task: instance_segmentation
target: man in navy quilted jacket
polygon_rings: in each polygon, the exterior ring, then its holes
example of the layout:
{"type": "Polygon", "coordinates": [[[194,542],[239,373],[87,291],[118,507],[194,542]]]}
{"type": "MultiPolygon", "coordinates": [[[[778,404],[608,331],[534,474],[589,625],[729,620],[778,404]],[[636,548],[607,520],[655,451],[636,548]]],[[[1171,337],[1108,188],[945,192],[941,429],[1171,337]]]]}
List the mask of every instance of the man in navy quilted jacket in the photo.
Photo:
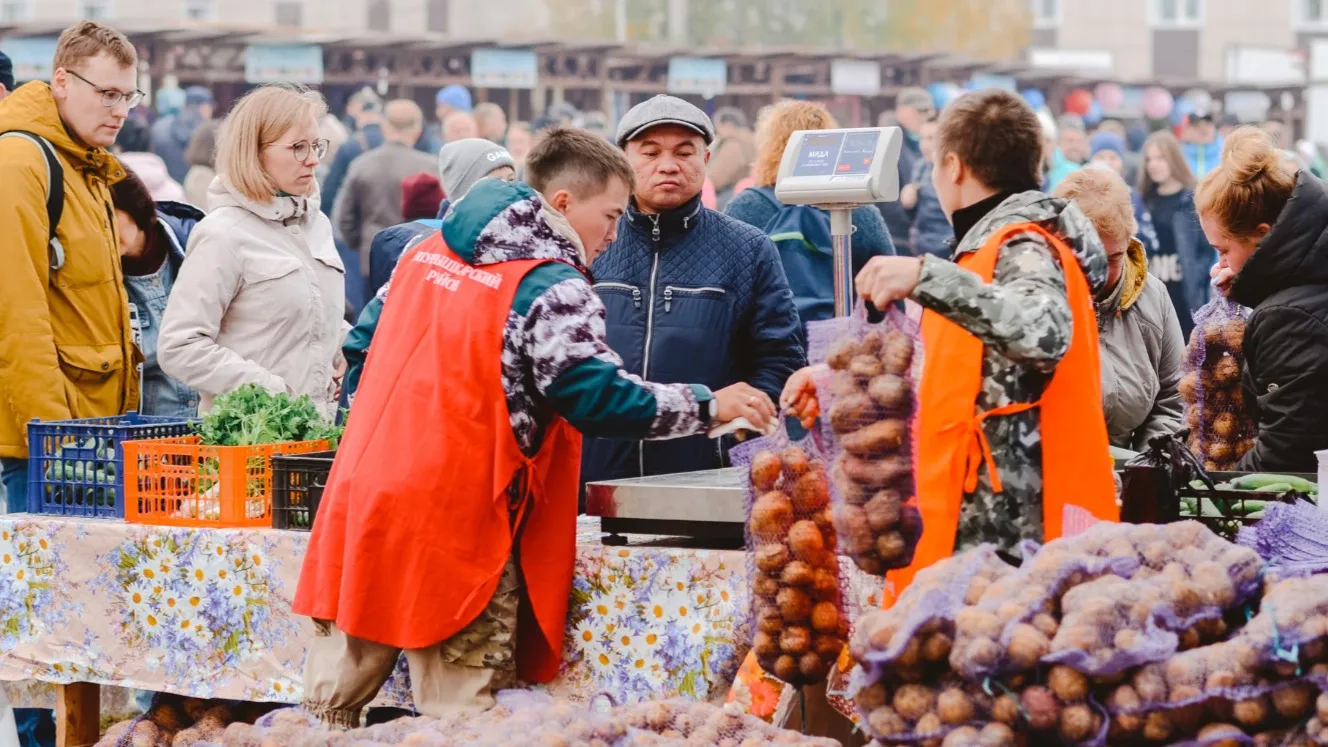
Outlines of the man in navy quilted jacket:
{"type": "MultiPolygon", "coordinates": [[[[715,131],[706,113],[682,99],[661,94],[632,108],[622,119],[615,138],[635,170],[637,185],[617,238],[592,265],[593,285],[607,308],[607,340],[631,373],[656,383],[700,382],[716,390],[742,381],[777,399],[787,378],[806,361],[799,341],[800,320],[777,250],[763,231],[702,206],[700,197],[715,131]]],[[[584,449],[583,480],[587,482],[720,468],[728,465],[727,450],[733,443],[697,436],[669,441],[645,442],[587,438],[584,449]]]]}

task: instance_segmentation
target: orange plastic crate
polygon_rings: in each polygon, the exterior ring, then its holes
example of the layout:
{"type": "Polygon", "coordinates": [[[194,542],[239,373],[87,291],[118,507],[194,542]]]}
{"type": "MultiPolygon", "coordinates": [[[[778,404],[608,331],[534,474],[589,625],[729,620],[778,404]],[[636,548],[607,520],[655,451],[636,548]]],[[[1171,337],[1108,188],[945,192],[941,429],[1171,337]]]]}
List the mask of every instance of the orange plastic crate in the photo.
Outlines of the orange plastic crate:
{"type": "Polygon", "coordinates": [[[300,454],[329,449],[327,440],[292,442],[252,446],[205,446],[196,435],[188,437],[124,442],[125,521],[132,523],[213,528],[270,527],[273,485],[271,459],[272,454],[300,454]]]}

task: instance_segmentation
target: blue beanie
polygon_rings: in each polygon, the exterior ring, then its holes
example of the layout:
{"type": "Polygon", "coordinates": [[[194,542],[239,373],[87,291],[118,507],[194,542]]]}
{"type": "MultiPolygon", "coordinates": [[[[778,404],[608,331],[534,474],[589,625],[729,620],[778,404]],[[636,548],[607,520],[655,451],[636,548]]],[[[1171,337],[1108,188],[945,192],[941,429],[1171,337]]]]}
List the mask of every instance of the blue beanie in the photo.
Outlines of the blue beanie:
{"type": "Polygon", "coordinates": [[[436,103],[440,105],[447,105],[462,112],[471,112],[473,108],[471,94],[465,87],[457,84],[451,84],[439,90],[436,97],[436,103]]]}
{"type": "Polygon", "coordinates": [[[1148,129],[1141,124],[1135,124],[1128,128],[1127,133],[1127,137],[1129,145],[1132,151],[1141,151],[1149,135],[1148,129]]]}
{"type": "Polygon", "coordinates": [[[1124,157],[1126,150],[1126,144],[1124,139],[1119,135],[1113,132],[1105,131],[1099,131],[1091,137],[1090,141],[1091,153],[1095,155],[1100,152],[1109,150],[1115,152],[1120,156],[1124,157]]]}

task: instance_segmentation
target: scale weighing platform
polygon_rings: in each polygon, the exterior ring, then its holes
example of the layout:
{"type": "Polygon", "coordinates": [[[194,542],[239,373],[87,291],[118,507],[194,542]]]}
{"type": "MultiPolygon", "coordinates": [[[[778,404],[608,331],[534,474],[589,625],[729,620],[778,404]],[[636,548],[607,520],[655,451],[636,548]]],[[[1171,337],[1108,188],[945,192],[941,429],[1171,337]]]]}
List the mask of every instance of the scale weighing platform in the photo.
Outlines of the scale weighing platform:
{"type": "MultiPolygon", "coordinates": [[[[898,161],[904,135],[898,127],[885,128],[858,128],[793,132],[784,152],[774,191],[782,203],[816,206],[830,213],[834,260],[835,314],[843,317],[851,312],[853,297],[851,246],[851,210],[860,206],[899,199],[898,161]]],[[[746,516],[745,479],[740,468],[715,470],[593,483],[586,485],[586,514],[601,517],[606,544],[623,543],[622,533],[694,538],[719,546],[742,546],[746,516]]]]}

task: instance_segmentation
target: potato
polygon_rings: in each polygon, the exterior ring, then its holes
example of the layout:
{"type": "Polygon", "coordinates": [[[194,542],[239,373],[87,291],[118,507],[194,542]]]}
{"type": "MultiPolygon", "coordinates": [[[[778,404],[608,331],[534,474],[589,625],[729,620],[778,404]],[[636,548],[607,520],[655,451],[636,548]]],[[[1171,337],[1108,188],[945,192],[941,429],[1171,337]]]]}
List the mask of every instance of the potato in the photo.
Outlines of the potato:
{"type": "Polygon", "coordinates": [[[825,633],[834,633],[838,631],[840,624],[840,615],[836,605],[828,601],[824,601],[815,605],[812,614],[812,628],[818,632],[825,633]]]}
{"type": "MultiPolygon", "coordinates": [[[[923,735],[935,735],[943,731],[944,727],[940,720],[939,716],[934,712],[930,712],[923,715],[917,722],[915,726],[915,733],[923,735]]],[[[940,747],[940,740],[928,740],[920,744],[930,747],[934,743],[936,747],[940,747]]]]}
{"type": "Polygon", "coordinates": [[[874,532],[881,532],[891,529],[899,523],[903,499],[898,491],[889,489],[876,492],[873,496],[863,507],[869,525],[874,532]]]}
{"type": "Polygon", "coordinates": [[[757,567],[763,572],[772,576],[780,575],[790,559],[789,549],[784,544],[767,544],[757,547],[754,556],[757,567]]]}
{"type": "Polygon", "coordinates": [[[952,650],[952,640],[950,636],[944,633],[939,632],[930,634],[921,646],[921,655],[924,660],[930,663],[943,663],[948,661],[952,650]]]}
{"type": "Polygon", "coordinates": [[[904,558],[908,549],[907,543],[903,535],[897,531],[884,533],[876,539],[875,548],[877,553],[885,563],[896,564],[904,558]]]}
{"type": "Polygon", "coordinates": [[[888,412],[899,412],[907,409],[910,403],[912,394],[911,389],[907,381],[900,376],[892,374],[884,374],[873,378],[868,384],[867,393],[869,397],[888,412]]]}
{"type": "Polygon", "coordinates": [[[1016,736],[1013,730],[1003,723],[988,723],[980,732],[977,743],[978,747],[1016,747],[1016,736]]]}
{"type": "Polygon", "coordinates": [[[1321,693],[1316,700],[1316,714],[1320,721],[1328,722],[1328,693],[1321,693]]]}
{"type": "Polygon", "coordinates": [[[807,561],[818,560],[825,549],[825,543],[824,538],[818,526],[812,520],[800,520],[793,524],[788,533],[788,542],[794,556],[799,559],[807,561]]]}
{"type": "Polygon", "coordinates": [[[1222,333],[1222,342],[1230,354],[1234,356],[1241,356],[1243,352],[1243,342],[1246,329],[1246,322],[1240,318],[1229,319],[1223,326],[1222,333]]]}
{"type": "Polygon", "coordinates": [[[1095,735],[1099,727],[1098,716],[1089,705],[1081,703],[1068,706],[1061,711],[1059,724],[1061,735],[1071,742],[1083,742],[1095,735]]]}
{"type": "Polygon", "coordinates": [[[1004,694],[997,697],[994,702],[991,711],[992,718],[997,722],[1011,726],[1016,725],[1021,717],[1020,705],[1013,695],[1004,694]]]}
{"type": "Polygon", "coordinates": [[[1316,692],[1313,686],[1308,684],[1298,684],[1274,690],[1271,694],[1273,706],[1277,713],[1282,717],[1289,720],[1300,720],[1309,716],[1314,710],[1314,701],[1316,692]]]}
{"type": "Polygon", "coordinates": [[[850,340],[846,340],[837,345],[836,347],[827,358],[827,365],[833,370],[847,370],[853,358],[859,354],[860,346],[858,342],[850,340]]]}
{"type": "Polygon", "coordinates": [[[883,372],[884,368],[881,360],[873,355],[857,355],[849,363],[849,372],[855,376],[862,380],[869,380],[879,375],[883,372]]]}
{"type": "Polygon", "coordinates": [[[755,491],[761,494],[774,490],[782,472],[782,465],[777,455],[770,451],[764,450],[759,452],[753,457],[750,467],[750,478],[755,491]]]}
{"type": "Polygon", "coordinates": [[[799,656],[807,652],[811,645],[811,633],[804,627],[792,626],[785,629],[779,638],[779,649],[784,653],[799,656]]]}
{"type": "Polygon", "coordinates": [[[1143,727],[1143,717],[1138,715],[1120,713],[1118,712],[1138,709],[1141,705],[1141,701],[1138,695],[1130,685],[1121,685],[1113,690],[1107,699],[1105,705],[1109,711],[1118,714],[1115,718],[1114,726],[1129,734],[1138,733],[1143,727]]]}
{"type": "Polygon", "coordinates": [[[756,655],[763,658],[779,655],[780,651],[779,643],[775,636],[767,633],[758,631],[753,638],[752,648],[756,655]]]}
{"type": "Polygon", "coordinates": [[[814,572],[813,579],[812,594],[817,600],[826,601],[832,601],[839,596],[839,586],[837,577],[834,572],[823,568],[816,568],[814,572]]]}
{"type": "Polygon", "coordinates": [[[1156,711],[1146,715],[1144,723],[1143,734],[1145,739],[1151,742],[1166,742],[1173,732],[1173,725],[1166,711],[1156,711]]]}
{"type": "Polygon", "coordinates": [[[782,618],[789,623],[799,623],[807,621],[811,615],[812,607],[811,602],[807,594],[802,590],[790,587],[784,587],[777,590],[776,601],[782,618]]]}
{"type": "Polygon", "coordinates": [[[1254,698],[1235,702],[1233,710],[1233,716],[1237,723],[1248,728],[1261,726],[1270,716],[1270,704],[1266,695],[1254,698]]]}
{"type": "Polygon", "coordinates": [[[764,494],[753,504],[748,522],[752,533],[760,538],[782,539],[793,520],[793,509],[791,500],[781,492],[773,491],[764,494]]]}
{"type": "Polygon", "coordinates": [[[853,696],[853,701],[863,712],[870,713],[880,707],[888,705],[888,692],[883,682],[878,682],[859,689],[853,696]]]}
{"type": "Polygon", "coordinates": [[[774,599],[781,589],[777,580],[758,572],[753,581],[752,585],[753,593],[762,598],[767,599],[774,599]]]}
{"type": "Polygon", "coordinates": [[[831,662],[837,661],[845,645],[843,638],[836,633],[832,635],[818,635],[813,637],[813,641],[812,650],[825,660],[831,662]]]}
{"type": "Polygon", "coordinates": [[[973,607],[966,607],[961,609],[956,613],[955,620],[956,629],[960,636],[973,638],[986,637],[994,640],[1000,637],[1002,628],[999,618],[989,611],[973,607]]]}
{"type": "Polygon", "coordinates": [[[898,714],[908,721],[916,722],[931,711],[936,704],[936,693],[930,688],[923,685],[909,684],[900,687],[895,691],[892,702],[893,707],[898,714]]]}
{"type": "Polygon", "coordinates": [[[1041,686],[1032,686],[1024,690],[1021,696],[1021,701],[1024,712],[1027,716],[1030,728],[1036,731],[1047,731],[1058,727],[1060,720],[1060,708],[1050,690],[1041,686]]]}
{"type": "Polygon", "coordinates": [[[800,676],[800,667],[798,659],[790,655],[785,654],[778,657],[774,664],[772,674],[781,681],[788,683],[796,683],[800,676]]]}
{"type": "Polygon", "coordinates": [[[951,731],[946,736],[942,742],[940,747],[973,747],[973,745],[977,745],[980,737],[978,730],[974,727],[966,726],[951,731]]]}
{"type": "Polygon", "coordinates": [[[1236,360],[1228,355],[1224,355],[1213,368],[1213,381],[1216,386],[1226,388],[1238,386],[1240,382],[1241,372],[1240,367],[1236,360]]]}
{"type": "Polygon", "coordinates": [[[841,436],[840,443],[843,449],[851,454],[862,457],[877,457],[896,452],[903,446],[908,434],[908,427],[905,421],[894,419],[881,420],[841,436]]]}
{"type": "Polygon", "coordinates": [[[793,488],[792,497],[792,503],[795,513],[800,516],[815,513],[825,508],[829,502],[829,488],[826,476],[821,469],[812,469],[798,478],[793,488]]]}
{"type": "Polygon", "coordinates": [[[810,651],[802,656],[799,661],[799,667],[802,677],[808,682],[819,682],[826,677],[834,660],[824,658],[814,651],[810,651]]]}
{"type": "Polygon", "coordinates": [[[903,735],[911,731],[909,724],[892,708],[888,705],[879,707],[868,712],[867,722],[873,734],[882,737],[886,737],[894,735],[903,735]]]}
{"type": "Polygon", "coordinates": [[[829,416],[832,429],[836,434],[842,435],[853,432],[865,425],[879,420],[883,412],[879,406],[864,393],[841,398],[830,407],[829,416]]]}
{"type": "Polygon", "coordinates": [[[1199,379],[1199,372],[1196,370],[1189,373],[1182,377],[1179,383],[1179,392],[1183,401],[1188,404],[1197,404],[1199,379]]]}
{"type": "Polygon", "coordinates": [[[789,446],[782,451],[779,456],[785,475],[791,480],[797,480],[810,471],[812,466],[809,457],[803,449],[797,446],[789,446]]]}
{"type": "Polygon", "coordinates": [[[779,611],[776,607],[768,606],[762,606],[759,610],[757,617],[757,625],[759,631],[772,635],[778,635],[784,628],[784,623],[779,611]]]}
{"type": "Polygon", "coordinates": [[[1047,655],[1050,651],[1050,640],[1030,624],[1017,624],[1012,631],[1008,651],[1011,665],[1019,670],[1028,670],[1035,669],[1043,656],[1047,655]]]}
{"type": "Polygon", "coordinates": [[[835,509],[834,517],[838,535],[843,544],[845,552],[852,556],[859,556],[871,551],[875,538],[873,534],[864,508],[851,505],[840,505],[835,509]]]}
{"type": "Polygon", "coordinates": [[[1074,703],[1081,702],[1087,699],[1089,692],[1089,681],[1084,675],[1068,666],[1058,665],[1052,667],[1048,673],[1048,686],[1056,697],[1064,703],[1074,703]]]}
{"type": "Polygon", "coordinates": [[[910,458],[900,455],[896,455],[877,460],[868,460],[846,454],[840,460],[844,473],[848,479],[860,485],[873,489],[887,488],[910,474],[912,467],[910,458]]]}
{"type": "Polygon", "coordinates": [[[914,349],[913,341],[901,332],[897,330],[890,330],[886,336],[882,352],[882,359],[886,373],[902,376],[906,374],[911,366],[914,349]]]}
{"type": "Polygon", "coordinates": [[[948,725],[956,725],[963,724],[975,720],[977,713],[973,700],[961,688],[951,687],[941,692],[937,699],[937,712],[942,722],[948,725]]]}

